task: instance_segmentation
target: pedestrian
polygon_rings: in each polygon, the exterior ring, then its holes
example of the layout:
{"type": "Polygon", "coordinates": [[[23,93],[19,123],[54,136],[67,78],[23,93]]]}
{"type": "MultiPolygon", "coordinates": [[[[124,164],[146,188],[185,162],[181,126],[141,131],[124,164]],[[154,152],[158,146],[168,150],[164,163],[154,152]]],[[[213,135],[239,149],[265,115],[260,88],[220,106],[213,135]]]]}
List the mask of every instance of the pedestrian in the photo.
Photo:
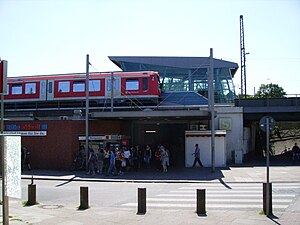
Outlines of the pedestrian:
{"type": "Polygon", "coordinates": [[[100,148],[98,155],[98,172],[99,174],[103,174],[104,158],[104,152],[103,148],[100,148]]]}
{"type": "Polygon", "coordinates": [[[160,148],[156,148],[158,149],[155,151],[155,160],[156,170],[159,171],[161,170],[161,160],[162,156],[161,158],[161,152],[160,148]]]}
{"type": "Polygon", "coordinates": [[[109,176],[110,174],[115,175],[117,175],[117,173],[115,165],[115,160],[116,158],[115,151],[114,149],[110,149],[109,162],[109,167],[106,173],[106,176],[109,176]]]}
{"type": "Polygon", "coordinates": [[[131,157],[131,153],[129,149],[127,147],[124,152],[124,157],[126,161],[126,171],[129,171],[130,170],[131,162],[130,164],[131,157]]]}
{"type": "Polygon", "coordinates": [[[132,156],[133,168],[136,172],[138,169],[138,159],[139,161],[138,154],[138,149],[137,151],[136,147],[132,147],[132,156]]]}
{"type": "Polygon", "coordinates": [[[293,160],[297,160],[296,159],[300,160],[300,149],[298,145],[296,144],[298,143],[295,143],[292,149],[293,156],[293,160]]]}
{"type": "Polygon", "coordinates": [[[88,165],[89,171],[88,169],[88,174],[93,175],[95,175],[95,170],[97,162],[97,156],[92,148],[91,150],[90,148],[89,152],[88,165]]]}
{"type": "Polygon", "coordinates": [[[103,171],[107,172],[109,167],[109,166],[110,162],[109,164],[110,158],[109,160],[110,156],[110,148],[107,146],[104,150],[104,169],[103,171]]]}
{"type": "Polygon", "coordinates": [[[194,162],[192,167],[195,167],[197,162],[199,163],[200,167],[203,167],[203,164],[201,163],[200,156],[200,149],[197,143],[195,146],[195,150],[193,154],[191,155],[194,155],[195,159],[194,157],[194,162]]]}
{"type": "Polygon", "coordinates": [[[144,157],[144,161],[146,165],[146,168],[150,168],[151,166],[150,161],[151,163],[152,151],[149,145],[147,145],[145,151],[144,157]]]}
{"type": "Polygon", "coordinates": [[[23,150],[25,153],[24,168],[28,168],[26,169],[31,170],[31,152],[28,148],[24,147],[23,146],[24,150],[23,150]]]}
{"type": "Polygon", "coordinates": [[[164,146],[159,147],[161,148],[161,163],[163,168],[163,172],[167,172],[167,168],[169,160],[168,152],[165,150],[164,146]]]}

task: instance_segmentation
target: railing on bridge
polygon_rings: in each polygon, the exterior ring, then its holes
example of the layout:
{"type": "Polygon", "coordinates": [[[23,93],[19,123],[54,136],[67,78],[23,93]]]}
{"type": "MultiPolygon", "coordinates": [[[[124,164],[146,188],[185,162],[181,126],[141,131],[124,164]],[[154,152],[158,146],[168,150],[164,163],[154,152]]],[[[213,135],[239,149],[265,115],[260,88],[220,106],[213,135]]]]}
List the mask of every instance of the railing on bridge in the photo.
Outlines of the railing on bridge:
{"type": "Polygon", "coordinates": [[[299,107],[300,105],[300,96],[299,94],[295,94],[293,95],[287,95],[286,97],[278,98],[242,98],[236,99],[234,100],[235,106],[242,107],[299,107]]]}

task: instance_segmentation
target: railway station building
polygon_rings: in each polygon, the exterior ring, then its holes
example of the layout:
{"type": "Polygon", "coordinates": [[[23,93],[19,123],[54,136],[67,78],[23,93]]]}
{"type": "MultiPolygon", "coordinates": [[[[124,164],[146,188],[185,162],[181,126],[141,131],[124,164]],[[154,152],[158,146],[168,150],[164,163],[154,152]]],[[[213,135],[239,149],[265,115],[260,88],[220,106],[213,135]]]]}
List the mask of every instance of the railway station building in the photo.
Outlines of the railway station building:
{"type": "MultiPolygon", "coordinates": [[[[125,105],[113,105],[113,98],[108,100],[108,104],[91,105],[89,116],[89,142],[93,149],[97,150],[105,145],[124,146],[139,146],[143,150],[146,145],[150,145],[153,151],[161,144],[167,147],[170,151],[171,166],[180,167],[191,166],[192,154],[195,143],[199,144],[203,151],[201,156],[204,166],[210,166],[210,114],[208,106],[208,79],[209,57],[137,57],[111,56],[108,58],[124,72],[143,71],[155,71],[159,73],[160,79],[161,96],[157,103],[149,104],[139,104],[132,99],[131,104],[125,105]]],[[[22,134],[22,144],[32,151],[32,168],[65,170],[69,168],[80,147],[85,144],[85,101],[69,107],[60,107],[58,103],[48,108],[30,107],[24,109],[18,108],[18,104],[13,108],[5,110],[5,132],[22,134]]],[[[220,59],[213,59],[214,69],[214,79],[216,147],[216,154],[217,166],[224,166],[233,161],[237,153],[240,160],[248,150],[249,130],[243,127],[243,108],[234,106],[235,92],[232,79],[238,68],[238,64],[220,59]]]]}

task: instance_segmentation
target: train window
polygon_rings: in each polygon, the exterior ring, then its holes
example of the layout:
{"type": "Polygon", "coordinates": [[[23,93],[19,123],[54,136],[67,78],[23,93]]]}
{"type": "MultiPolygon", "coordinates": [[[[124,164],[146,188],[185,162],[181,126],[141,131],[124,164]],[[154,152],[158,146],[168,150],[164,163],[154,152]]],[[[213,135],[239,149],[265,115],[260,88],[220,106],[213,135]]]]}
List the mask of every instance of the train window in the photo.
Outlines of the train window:
{"type": "Polygon", "coordinates": [[[52,92],[53,87],[53,83],[51,80],[48,84],[48,91],[50,95],[52,92]]]}
{"type": "Polygon", "coordinates": [[[139,83],[137,79],[136,80],[130,79],[131,80],[126,80],[126,90],[129,91],[134,91],[139,90],[139,83]]]}
{"type": "MultiPolygon", "coordinates": [[[[114,90],[116,90],[120,91],[120,80],[115,78],[114,79],[114,90]]],[[[107,79],[107,91],[111,91],[111,79],[107,79]]]]}
{"type": "Polygon", "coordinates": [[[85,90],[85,83],[82,81],[77,81],[73,83],[73,92],[84,92],[85,90]]]}
{"type": "Polygon", "coordinates": [[[146,77],[142,79],[142,89],[144,90],[148,90],[148,77],[147,79],[146,77]]]}
{"type": "Polygon", "coordinates": [[[58,82],[58,92],[64,93],[69,92],[70,92],[70,82],[68,81],[60,81],[62,82],[58,82]]]}
{"type": "Polygon", "coordinates": [[[15,95],[22,94],[22,85],[20,84],[13,84],[12,87],[12,95],[15,95]]]}
{"type": "Polygon", "coordinates": [[[100,91],[101,87],[100,84],[100,80],[89,80],[89,91],[91,92],[95,91],[93,92],[100,91]]]}
{"type": "Polygon", "coordinates": [[[35,94],[36,92],[36,83],[26,83],[25,86],[25,94],[35,94]]]}

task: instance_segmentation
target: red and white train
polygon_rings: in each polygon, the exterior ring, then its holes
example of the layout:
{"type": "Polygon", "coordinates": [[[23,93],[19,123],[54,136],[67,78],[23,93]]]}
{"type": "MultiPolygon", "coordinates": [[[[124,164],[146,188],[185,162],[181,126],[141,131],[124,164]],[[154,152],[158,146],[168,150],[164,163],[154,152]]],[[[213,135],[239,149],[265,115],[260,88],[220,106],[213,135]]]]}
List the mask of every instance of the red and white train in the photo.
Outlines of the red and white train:
{"type": "MultiPolygon", "coordinates": [[[[85,74],[64,74],[60,75],[47,75],[18,77],[12,77],[8,78],[7,87],[7,93],[5,96],[5,103],[17,103],[50,102],[59,102],[70,101],[75,102],[79,100],[84,100],[86,95],[85,90],[86,77],[85,74]]],[[[150,102],[157,101],[160,95],[159,80],[159,75],[157,72],[147,71],[142,71],[140,72],[124,72],[102,73],[90,73],[89,78],[89,98],[92,102],[94,100],[98,103],[110,102],[112,95],[115,102],[120,103],[133,102],[150,102]],[[112,86],[111,81],[113,77],[113,90],[111,90],[112,86]]]]}

